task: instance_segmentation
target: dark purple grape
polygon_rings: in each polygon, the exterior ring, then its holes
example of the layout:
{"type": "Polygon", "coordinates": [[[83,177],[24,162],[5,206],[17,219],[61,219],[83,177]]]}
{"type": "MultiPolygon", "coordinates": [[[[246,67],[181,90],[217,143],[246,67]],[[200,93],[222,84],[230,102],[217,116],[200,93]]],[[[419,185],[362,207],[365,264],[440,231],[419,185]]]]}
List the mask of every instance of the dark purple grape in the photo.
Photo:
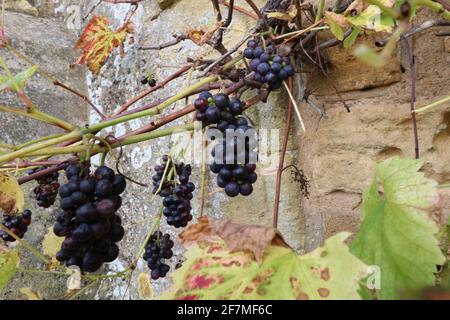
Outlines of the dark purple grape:
{"type": "Polygon", "coordinates": [[[96,196],[100,197],[101,198],[106,198],[112,195],[113,193],[113,187],[112,182],[106,179],[101,179],[103,180],[98,181],[96,185],[95,192],[96,196]]]}
{"type": "Polygon", "coordinates": [[[257,47],[255,48],[253,53],[255,58],[259,58],[264,52],[264,49],[260,47],[257,47]]]}
{"type": "Polygon", "coordinates": [[[233,182],[228,182],[225,187],[225,192],[228,196],[232,197],[236,197],[239,194],[240,190],[239,186],[237,183],[233,182]]]}
{"type": "Polygon", "coordinates": [[[249,65],[249,68],[253,71],[257,71],[257,68],[260,63],[261,63],[259,59],[256,58],[252,60],[251,61],[249,65]]]}
{"type": "Polygon", "coordinates": [[[95,174],[94,174],[97,180],[101,180],[105,179],[110,181],[111,182],[113,181],[115,174],[113,170],[106,166],[100,166],[100,167],[96,169],[95,174]]]}
{"type": "Polygon", "coordinates": [[[239,186],[240,192],[241,195],[245,196],[249,196],[253,192],[253,188],[251,184],[249,183],[244,183],[239,186]]]}
{"type": "Polygon", "coordinates": [[[113,193],[116,195],[118,195],[124,192],[126,188],[127,182],[126,184],[126,180],[123,175],[115,175],[113,181],[112,186],[113,184],[113,193]]]}
{"type": "Polygon", "coordinates": [[[202,98],[199,98],[195,100],[194,105],[196,109],[197,110],[201,112],[205,112],[209,105],[207,100],[202,98]]]}
{"type": "Polygon", "coordinates": [[[268,62],[269,62],[270,58],[270,54],[269,54],[265,52],[264,53],[263,52],[259,58],[261,63],[268,62]]]}
{"type": "Polygon", "coordinates": [[[228,95],[221,93],[214,96],[214,102],[217,108],[218,108],[221,110],[223,110],[229,107],[230,101],[228,95]]]}
{"type": "Polygon", "coordinates": [[[254,48],[258,47],[257,46],[257,42],[254,40],[249,40],[247,43],[247,47],[254,48]]]}
{"type": "Polygon", "coordinates": [[[260,63],[257,69],[258,73],[264,76],[265,75],[270,71],[270,65],[267,63],[260,63]]]}
{"type": "Polygon", "coordinates": [[[205,115],[207,120],[211,122],[217,122],[220,118],[220,111],[218,108],[214,107],[209,107],[206,111],[205,115]]]}
{"type": "Polygon", "coordinates": [[[243,53],[243,54],[245,58],[250,59],[254,58],[254,52],[253,48],[246,48],[243,53]]]}
{"type": "Polygon", "coordinates": [[[275,73],[279,73],[282,67],[281,64],[277,63],[272,63],[271,67],[271,71],[275,73]]]}

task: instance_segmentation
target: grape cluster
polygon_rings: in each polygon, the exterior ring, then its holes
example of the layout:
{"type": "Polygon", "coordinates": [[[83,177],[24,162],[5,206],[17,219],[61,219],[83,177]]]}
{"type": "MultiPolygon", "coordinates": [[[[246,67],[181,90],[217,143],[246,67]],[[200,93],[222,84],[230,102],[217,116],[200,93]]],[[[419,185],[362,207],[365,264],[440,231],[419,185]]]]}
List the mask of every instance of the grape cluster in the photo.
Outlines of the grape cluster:
{"type": "MultiPolygon", "coordinates": [[[[48,208],[53,205],[56,199],[60,185],[58,182],[59,174],[58,172],[54,172],[43,176],[36,179],[39,185],[32,190],[35,196],[38,206],[45,208],[48,208]]],[[[31,174],[47,169],[45,167],[41,167],[29,171],[28,173],[31,174]]]]}
{"type": "Polygon", "coordinates": [[[276,51],[273,45],[269,45],[265,49],[257,44],[256,40],[249,40],[246,48],[243,53],[245,58],[250,59],[249,68],[255,72],[254,80],[260,83],[268,83],[271,90],[279,89],[282,85],[282,81],[286,80],[295,74],[295,72],[290,62],[288,57],[284,57],[274,52],[276,51]]]}
{"type": "Polygon", "coordinates": [[[195,189],[195,185],[191,182],[189,180],[192,170],[189,164],[185,165],[184,163],[173,163],[169,156],[164,155],[160,165],[155,166],[155,174],[152,178],[154,187],[153,194],[159,194],[163,199],[163,213],[166,218],[168,224],[177,228],[183,227],[187,226],[188,222],[192,220],[190,199],[191,201],[193,197],[193,192],[195,189]]]}
{"type": "MultiPolygon", "coordinates": [[[[20,215],[11,215],[4,213],[3,218],[2,224],[12,232],[20,238],[22,238],[26,232],[31,222],[31,214],[32,214],[30,210],[26,210],[20,215]]],[[[10,242],[14,242],[15,240],[14,238],[2,230],[0,230],[0,237],[5,241],[10,242]]]]}
{"type": "Polygon", "coordinates": [[[151,276],[153,280],[165,277],[171,267],[165,263],[165,259],[170,259],[173,255],[172,250],[174,243],[170,238],[169,234],[163,234],[159,231],[155,231],[151,236],[148,241],[146,245],[145,250],[143,257],[151,271],[151,276]]]}
{"type": "Polygon", "coordinates": [[[112,169],[101,165],[92,176],[88,165],[72,164],[66,168],[66,176],[70,180],[59,189],[60,199],[60,207],[63,211],[58,214],[53,230],[56,235],[65,238],[57,255],[58,261],[65,262],[67,266],[76,265],[84,272],[93,272],[99,269],[104,262],[112,262],[118,257],[119,249],[116,243],[124,237],[124,230],[121,224],[121,217],[115,213],[121,206],[122,200],[120,196],[126,188],[126,179],[121,175],[116,175],[112,169]]]}
{"type": "Polygon", "coordinates": [[[253,191],[253,185],[257,181],[256,166],[257,154],[255,150],[255,141],[256,137],[252,135],[253,131],[251,126],[239,126],[235,131],[227,132],[232,133],[231,138],[228,136],[220,143],[214,146],[211,153],[214,159],[210,166],[210,170],[214,173],[218,174],[217,179],[217,184],[220,188],[224,188],[226,194],[231,197],[235,197],[240,194],[244,196],[249,196],[253,191]],[[241,130],[241,134],[235,134],[240,132],[241,130]]]}
{"type": "Polygon", "coordinates": [[[244,105],[238,98],[234,97],[230,99],[228,95],[220,93],[213,96],[210,92],[204,90],[195,101],[194,105],[197,111],[195,115],[196,120],[204,122],[206,124],[216,124],[218,129],[222,131],[229,129],[234,129],[241,124],[245,120],[243,117],[239,117],[244,110],[244,105]]]}

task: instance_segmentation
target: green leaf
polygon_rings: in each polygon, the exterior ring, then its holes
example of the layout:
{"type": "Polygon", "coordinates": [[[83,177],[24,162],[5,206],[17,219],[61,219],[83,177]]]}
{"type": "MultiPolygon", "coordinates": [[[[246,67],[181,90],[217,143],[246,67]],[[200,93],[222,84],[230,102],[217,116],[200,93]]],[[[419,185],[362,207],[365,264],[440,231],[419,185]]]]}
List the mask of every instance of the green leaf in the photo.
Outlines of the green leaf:
{"type": "Polygon", "coordinates": [[[384,59],[381,55],[377,53],[366,45],[358,45],[353,52],[354,55],[361,60],[367,64],[374,67],[379,68],[383,67],[386,63],[387,59],[384,59]]]}
{"type": "Polygon", "coordinates": [[[290,249],[285,247],[271,245],[266,248],[263,260],[260,264],[254,260],[250,252],[244,251],[230,252],[223,241],[211,243],[200,242],[191,246],[187,253],[187,260],[183,263],[183,267],[175,271],[173,275],[173,286],[171,291],[165,293],[161,298],[168,299],[236,299],[240,300],[253,299],[361,299],[358,293],[359,285],[358,281],[365,275],[366,265],[349,253],[349,248],[342,242],[348,237],[350,233],[339,233],[326,241],[323,246],[308,254],[300,256],[290,249]]]}
{"type": "Polygon", "coordinates": [[[353,45],[361,31],[358,27],[354,27],[353,29],[352,27],[352,31],[349,36],[346,37],[343,42],[343,45],[345,49],[350,49],[353,45]]]}
{"type": "Polygon", "coordinates": [[[18,251],[17,249],[10,251],[4,247],[0,247],[0,291],[4,288],[17,271],[18,270],[19,258],[18,251]]]}
{"type": "Polygon", "coordinates": [[[438,226],[430,217],[429,212],[431,208],[438,200],[438,195],[436,189],[437,183],[432,180],[425,178],[423,173],[418,171],[424,161],[418,160],[404,159],[393,157],[377,165],[375,176],[371,185],[363,194],[362,213],[362,223],[359,231],[351,246],[351,252],[369,265],[376,265],[380,268],[381,274],[380,288],[376,291],[378,299],[394,299],[399,297],[399,291],[418,288],[434,284],[435,280],[436,266],[443,264],[444,259],[435,236],[438,231],[438,226]],[[378,180],[382,188],[382,195],[378,190],[378,180]]]}
{"type": "MultiPolygon", "coordinates": [[[[37,66],[33,66],[28,69],[16,74],[14,78],[16,83],[21,91],[24,87],[27,79],[28,80],[36,72],[38,67],[37,66]]],[[[12,91],[16,91],[13,82],[9,78],[2,75],[0,75],[0,91],[2,91],[6,89],[10,89],[12,91]]]]}
{"type": "Polygon", "coordinates": [[[378,32],[392,32],[395,23],[394,19],[389,16],[381,11],[379,7],[375,5],[370,5],[362,12],[356,16],[346,16],[347,21],[354,26],[357,26],[363,29],[378,32]]]}
{"type": "Polygon", "coordinates": [[[342,29],[338,24],[338,23],[329,17],[328,18],[327,16],[326,21],[330,28],[330,30],[335,37],[337,39],[341,41],[344,39],[344,33],[342,29]]]}

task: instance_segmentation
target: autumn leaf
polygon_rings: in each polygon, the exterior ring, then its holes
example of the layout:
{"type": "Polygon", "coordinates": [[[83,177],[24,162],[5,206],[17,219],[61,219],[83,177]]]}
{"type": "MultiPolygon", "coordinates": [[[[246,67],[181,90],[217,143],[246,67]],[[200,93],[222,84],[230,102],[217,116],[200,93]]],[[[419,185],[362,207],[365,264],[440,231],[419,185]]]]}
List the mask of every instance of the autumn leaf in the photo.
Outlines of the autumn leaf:
{"type": "Polygon", "coordinates": [[[367,270],[366,265],[349,253],[348,247],[343,243],[350,233],[340,233],[327,240],[323,246],[308,254],[300,256],[289,248],[271,245],[265,248],[264,255],[261,263],[254,261],[253,254],[247,251],[239,251],[231,253],[227,245],[219,238],[214,242],[201,241],[196,244],[190,245],[186,255],[187,259],[181,268],[176,270],[173,274],[173,287],[159,298],[166,299],[196,300],[201,299],[234,299],[238,300],[259,299],[271,299],[275,300],[284,299],[360,299],[358,292],[359,280],[365,276],[367,270]]]}
{"type": "Polygon", "coordinates": [[[142,273],[139,274],[137,278],[138,288],[138,293],[140,298],[144,300],[152,300],[153,298],[153,286],[152,288],[150,277],[148,273],[142,273]]]}
{"type": "Polygon", "coordinates": [[[297,9],[295,5],[291,5],[286,12],[271,12],[267,13],[267,18],[274,18],[280,20],[289,21],[287,22],[292,22],[293,20],[297,15],[298,14],[297,9]]]}
{"type": "Polygon", "coordinates": [[[115,47],[121,47],[121,52],[123,49],[123,44],[129,34],[134,32],[134,25],[130,22],[126,23],[116,31],[112,31],[109,26],[109,21],[108,17],[102,16],[94,16],[89,22],[80,37],[75,46],[78,49],[83,49],[83,55],[74,63],[81,65],[86,64],[92,73],[97,74],[108,58],[110,54],[115,47]]]}
{"type": "Polygon", "coordinates": [[[4,210],[6,213],[10,213],[14,211],[22,211],[24,206],[24,195],[17,181],[13,176],[2,174],[0,174],[0,208],[4,210]]]}
{"type": "Polygon", "coordinates": [[[42,242],[43,253],[48,256],[52,259],[51,267],[55,267],[59,265],[59,263],[56,258],[56,254],[60,249],[62,243],[64,239],[63,237],[58,237],[54,234],[53,229],[53,227],[49,227],[47,233],[46,233],[42,242]]]}
{"type": "Polygon", "coordinates": [[[199,28],[190,30],[187,34],[188,38],[196,44],[200,46],[204,45],[205,44],[209,41],[210,41],[212,37],[216,30],[217,30],[222,26],[222,22],[216,22],[212,28],[210,29],[204,26],[202,26],[199,28]]]}
{"type": "Polygon", "coordinates": [[[261,263],[265,249],[270,245],[287,246],[278,231],[271,227],[256,225],[248,225],[237,223],[229,219],[209,219],[206,217],[201,217],[198,224],[191,225],[184,231],[180,235],[181,242],[185,245],[187,245],[201,241],[206,242],[213,242],[223,240],[228,247],[230,252],[243,251],[251,252],[257,261],[261,263]]]}

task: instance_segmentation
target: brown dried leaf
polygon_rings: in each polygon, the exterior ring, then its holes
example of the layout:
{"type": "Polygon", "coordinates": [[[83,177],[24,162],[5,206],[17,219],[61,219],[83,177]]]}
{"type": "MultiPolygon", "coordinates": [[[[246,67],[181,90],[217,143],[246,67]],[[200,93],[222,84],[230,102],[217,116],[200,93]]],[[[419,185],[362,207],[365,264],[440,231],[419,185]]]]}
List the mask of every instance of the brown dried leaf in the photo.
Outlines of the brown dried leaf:
{"type": "Polygon", "coordinates": [[[343,14],[345,16],[348,14],[357,15],[359,14],[367,8],[369,4],[362,0],[355,0],[350,4],[343,14]]]}
{"type": "Polygon", "coordinates": [[[271,227],[256,225],[245,225],[237,223],[229,219],[223,219],[221,220],[214,220],[210,221],[210,225],[213,231],[223,239],[229,248],[230,252],[234,252],[243,250],[247,250],[252,252],[258,262],[261,262],[265,249],[277,239],[275,242],[284,246],[288,247],[277,230],[271,227]]]}
{"type": "Polygon", "coordinates": [[[179,234],[179,238],[182,244],[186,246],[195,243],[202,241],[214,242],[215,239],[217,239],[217,236],[213,234],[209,222],[208,217],[204,216],[200,218],[196,224],[191,224],[183,231],[179,234]]]}
{"type": "Polygon", "coordinates": [[[208,30],[206,26],[202,26],[199,28],[190,30],[187,34],[189,39],[199,46],[201,46],[205,44],[209,41],[210,41],[214,33],[222,26],[222,22],[216,22],[213,27],[212,29],[208,30]]]}
{"type": "Polygon", "coordinates": [[[267,18],[274,18],[280,20],[291,22],[292,22],[295,17],[296,17],[298,12],[296,7],[295,5],[291,5],[288,9],[287,12],[273,12],[267,13],[267,18]]]}
{"type": "Polygon", "coordinates": [[[271,227],[256,225],[248,225],[235,222],[230,219],[209,219],[206,217],[202,217],[197,224],[191,225],[184,231],[179,236],[183,245],[188,245],[200,242],[216,242],[221,239],[225,242],[230,252],[243,251],[250,251],[258,262],[261,262],[265,249],[270,245],[274,245],[288,247],[277,230],[271,227]]]}

